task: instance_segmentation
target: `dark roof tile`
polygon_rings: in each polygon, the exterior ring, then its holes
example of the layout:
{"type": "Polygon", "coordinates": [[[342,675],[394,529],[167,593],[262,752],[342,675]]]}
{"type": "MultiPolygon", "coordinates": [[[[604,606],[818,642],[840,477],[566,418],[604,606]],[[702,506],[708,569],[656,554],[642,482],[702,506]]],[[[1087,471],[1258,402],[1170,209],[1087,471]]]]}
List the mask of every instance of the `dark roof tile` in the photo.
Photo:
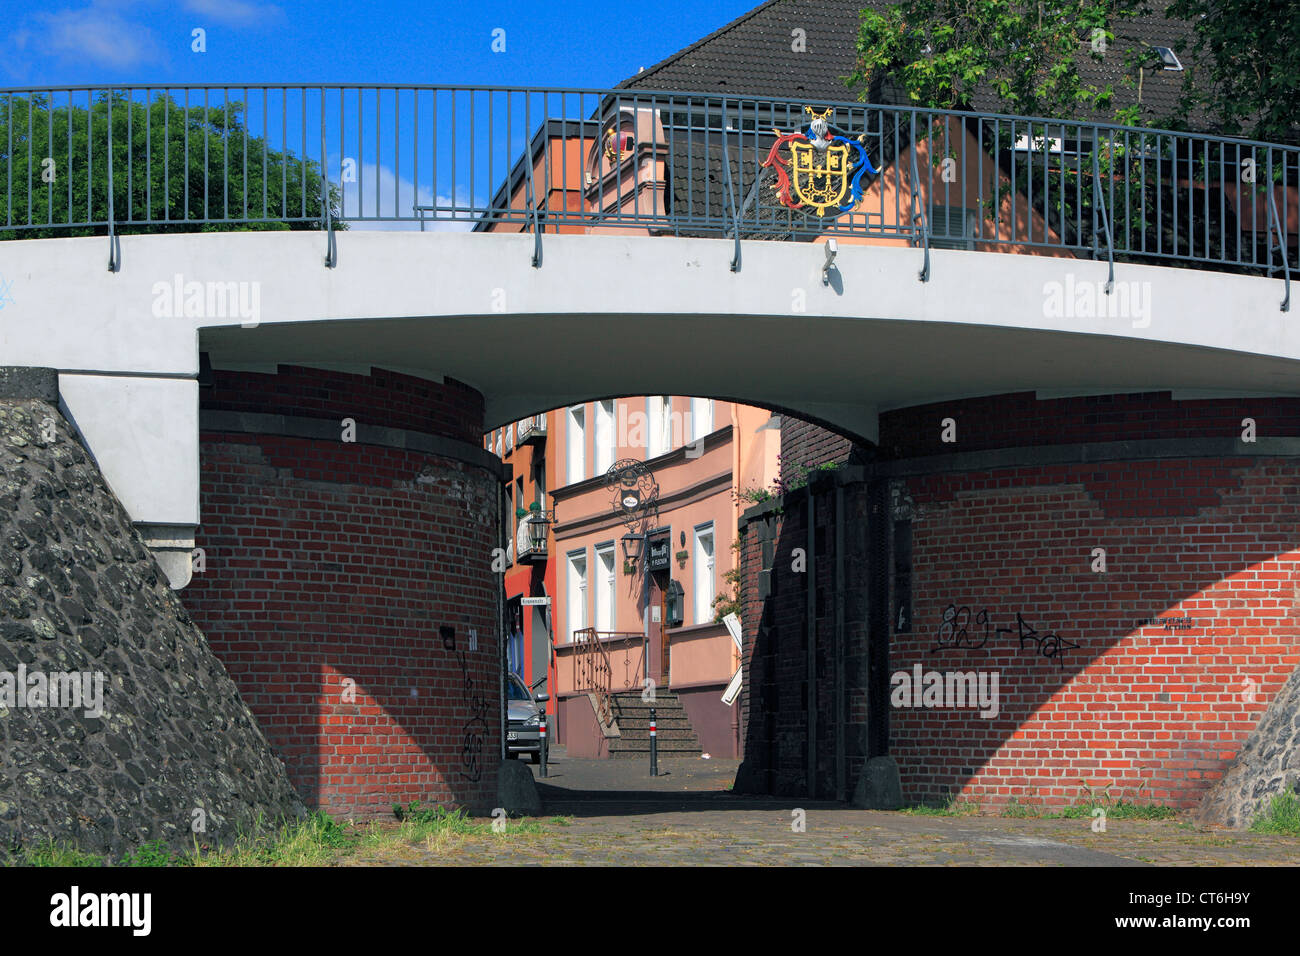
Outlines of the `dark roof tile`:
{"type": "MultiPolygon", "coordinates": [[[[855,42],[862,7],[887,8],[888,0],[769,0],[693,44],[624,81],[619,88],[719,93],[805,100],[810,103],[857,100],[857,92],[844,84],[844,78],[853,72],[856,60],[855,42]],[[794,29],[805,30],[804,50],[795,50],[794,29]]],[[[1157,2],[1152,15],[1120,24],[1115,41],[1100,63],[1085,55],[1080,60],[1079,72],[1084,81],[1101,86],[1109,83],[1114,89],[1113,105],[1105,110],[1078,110],[1073,119],[1112,121],[1115,109],[1137,101],[1138,85],[1123,83],[1125,51],[1136,44],[1172,47],[1191,36],[1191,23],[1164,18],[1165,2],[1157,2]]],[[[1178,99],[1185,71],[1147,70],[1142,77],[1143,121],[1148,122],[1170,114],[1178,99]]],[[[1007,112],[990,88],[977,91],[971,106],[980,112],[1007,112]]],[[[1190,53],[1180,54],[1184,67],[1190,66],[1190,53]]]]}

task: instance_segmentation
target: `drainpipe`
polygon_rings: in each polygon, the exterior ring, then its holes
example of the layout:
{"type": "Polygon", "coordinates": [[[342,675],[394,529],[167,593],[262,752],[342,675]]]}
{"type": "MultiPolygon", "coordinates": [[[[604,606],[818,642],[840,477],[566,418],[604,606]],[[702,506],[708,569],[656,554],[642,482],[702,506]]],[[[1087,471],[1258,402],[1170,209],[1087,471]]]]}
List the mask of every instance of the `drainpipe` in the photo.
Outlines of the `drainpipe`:
{"type": "Polygon", "coordinates": [[[816,675],[816,591],[815,514],[815,498],[812,479],[805,486],[807,493],[807,579],[806,602],[807,651],[806,658],[807,693],[807,795],[811,798],[816,798],[817,694],[816,675]]]}
{"type": "MultiPolygon", "coordinates": [[[[507,751],[506,736],[508,726],[508,718],[505,689],[506,647],[503,637],[505,633],[504,600],[504,574],[495,582],[496,619],[497,637],[500,650],[498,665],[500,735],[499,736],[500,752],[499,761],[505,763],[507,751]]],[[[504,484],[498,483],[498,512],[502,519],[499,524],[500,546],[505,547],[506,523],[504,519],[505,503],[504,484]]],[[[513,481],[512,470],[510,474],[513,481]]]]}
{"type": "MultiPolygon", "coordinates": [[[[741,470],[743,464],[741,450],[742,435],[741,418],[738,405],[732,403],[730,407],[732,428],[732,519],[731,526],[735,535],[734,541],[742,542],[741,548],[732,552],[735,557],[735,567],[738,572],[743,570],[743,539],[740,534],[739,521],[741,511],[739,493],[742,479],[741,470]]],[[[733,702],[731,723],[733,739],[733,757],[740,759],[743,755],[741,748],[740,712],[741,702],[739,697],[733,702]]],[[[736,669],[743,669],[743,648],[736,656],[736,669]]],[[[743,591],[743,581],[738,577],[736,591],[738,597],[743,591]]],[[[742,642],[743,647],[744,624],[742,614],[737,614],[741,618],[742,642]]]]}
{"type": "Polygon", "coordinates": [[[834,714],[836,789],[836,798],[842,801],[848,798],[846,778],[845,723],[844,626],[844,489],[837,476],[835,492],[834,515],[835,546],[834,587],[834,714]]]}

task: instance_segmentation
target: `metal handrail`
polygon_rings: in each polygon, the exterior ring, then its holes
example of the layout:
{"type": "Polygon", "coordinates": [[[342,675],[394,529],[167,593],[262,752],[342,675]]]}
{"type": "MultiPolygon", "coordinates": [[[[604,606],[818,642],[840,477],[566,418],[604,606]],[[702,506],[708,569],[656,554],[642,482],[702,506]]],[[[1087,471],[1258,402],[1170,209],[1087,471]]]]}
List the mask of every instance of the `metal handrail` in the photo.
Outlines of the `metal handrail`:
{"type": "Polygon", "coordinates": [[[737,273],[741,268],[741,260],[740,229],[735,199],[727,132],[729,131],[726,112],[726,105],[724,100],[722,119],[723,134],[722,141],[724,154],[723,159],[723,165],[734,245],[733,257],[730,264],[730,270],[737,273]]]}
{"type": "MultiPolygon", "coordinates": [[[[928,282],[930,275],[930,255],[929,244],[930,226],[925,204],[921,199],[919,189],[920,176],[915,148],[909,150],[911,161],[911,196],[913,207],[912,221],[914,226],[919,221],[921,238],[924,250],[923,266],[919,274],[920,282],[928,282]]],[[[916,141],[915,114],[911,118],[909,141],[913,147],[916,141]]]]}
{"type": "Polygon", "coordinates": [[[120,268],[119,235],[265,223],[327,231],[327,266],[337,262],[335,230],[381,224],[488,231],[504,226],[533,229],[533,265],[542,264],[542,201],[547,202],[546,229],[573,232],[638,229],[652,234],[725,236],[733,242],[732,269],[740,269],[740,223],[751,238],[803,239],[826,235],[919,239],[925,258],[920,278],[927,279],[937,203],[952,197],[933,177],[922,180],[917,150],[928,137],[946,133],[954,120],[977,150],[1012,159],[989,186],[982,175],[961,182],[961,210],[984,209],[1010,191],[1013,215],[992,214],[972,239],[977,249],[1098,255],[1104,240],[1112,283],[1115,261],[1177,261],[1225,271],[1276,274],[1274,249],[1279,246],[1289,305],[1289,256],[1300,215],[1300,147],[1253,140],[1116,124],[903,106],[635,89],[579,89],[368,84],[160,84],[148,86],[0,88],[0,189],[0,239],[98,233],[110,237],[110,269],[120,268]],[[836,128],[860,141],[882,173],[864,180],[863,198],[851,210],[822,219],[781,204],[760,183],[756,162],[779,132],[801,131],[804,105],[834,108],[836,128]],[[880,183],[887,163],[913,173],[911,212],[888,209],[880,183]],[[605,162],[602,135],[621,114],[631,119],[638,147],[605,162]],[[1239,167],[1246,162],[1270,170],[1267,214],[1242,189],[1239,167]],[[1078,189],[1091,152],[1092,189],[1078,189]],[[545,169],[547,196],[538,198],[535,178],[545,169]],[[1125,162],[1097,163],[1103,148],[1125,162]],[[43,179],[45,159],[58,173],[43,179]],[[723,174],[709,186],[720,159],[723,174]]]}
{"type": "MultiPolygon", "coordinates": [[[[722,101],[720,94],[703,91],[657,89],[645,87],[596,88],[591,87],[501,86],[486,87],[468,84],[393,84],[371,83],[352,84],[334,83],[289,84],[197,83],[152,83],[148,84],[117,84],[109,86],[65,85],[43,85],[36,87],[0,87],[0,95],[36,93],[91,93],[107,91],[207,91],[252,90],[406,91],[485,92],[599,96],[655,97],[663,99],[687,97],[722,101]]],[[[936,117],[956,115],[1069,126],[1074,125],[1102,130],[1168,135],[1168,129],[1088,121],[1075,121],[1008,113],[989,113],[943,108],[899,107],[903,112],[936,117]]],[[[1277,144],[1240,137],[1223,137],[1212,134],[1179,131],[1177,135],[1184,138],[1217,142],[1224,140],[1251,146],[1264,147],[1277,144]]],[[[817,99],[818,104],[835,108],[863,108],[863,101],[817,99]]],[[[779,97],[744,97],[745,100],[786,102],[779,97]]],[[[728,99],[738,99],[734,94],[729,94],[728,99]]]]}
{"type": "Polygon", "coordinates": [[[597,717],[607,726],[612,722],[612,706],[610,698],[610,681],[612,670],[607,652],[601,643],[595,629],[589,627],[576,630],[574,635],[577,648],[574,657],[574,690],[590,692],[595,696],[597,717]]]}
{"type": "Polygon", "coordinates": [[[642,632],[597,631],[593,626],[574,631],[574,690],[592,693],[596,698],[597,715],[608,726],[612,720],[613,670],[607,644],[622,639],[629,641],[625,648],[623,690],[640,688],[644,676],[646,651],[642,632]],[[642,644],[636,668],[632,667],[631,647],[635,643],[642,644]]]}
{"type": "Polygon", "coordinates": [[[1099,231],[1096,226],[1096,219],[1100,214],[1101,224],[1100,235],[1104,236],[1109,270],[1107,283],[1104,288],[1105,294],[1111,294],[1114,286],[1114,262],[1113,243],[1105,201],[1101,188],[1101,178],[1099,164],[1099,149],[1097,145],[1096,127],[1094,129],[1092,158],[1094,197],[1094,258],[1097,253],[1099,231]]]}
{"type": "MultiPolygon", "coordinates": [[[[1268,209],[1270,217],[1270,262],[1271,264],[1272,242],[1274,231],[1276,231],[1284,278],[1284,298],[1280,305],[1280,311],[1289,313],[1290,287],[1290,275],[1289,262],[1285,240],[1279,221],[1271,180],[1269,181],[1269,203],[1268,209]]],[[[1273,270],[1270,265],[1270,274],[1273,270]]]]}
{"type": "Polygon", "coordinates": [[[534,248],[531,263],[534,268],[539,268],[542,263],[542,232],[539,221],[534,182],[534,165],[529,156],[525,158],[524,164],[527,176],[527,197],[534,237],[534,248]]]}

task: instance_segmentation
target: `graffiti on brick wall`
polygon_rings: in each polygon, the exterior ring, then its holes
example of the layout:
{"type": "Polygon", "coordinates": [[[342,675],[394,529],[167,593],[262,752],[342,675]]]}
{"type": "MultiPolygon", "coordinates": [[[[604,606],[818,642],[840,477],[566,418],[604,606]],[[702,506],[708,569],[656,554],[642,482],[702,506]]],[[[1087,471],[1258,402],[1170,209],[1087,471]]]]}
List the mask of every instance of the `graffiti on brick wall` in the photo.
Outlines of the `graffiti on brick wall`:
{"type": "Polygon", "coordinates": [[[1065,654],[1080,646],[1054,632],[1041,633],[1029,623],[1018,610],[1015,615],[1015,627],[994,627],[988,609],[982,608],[972,614],[970,606],[950,604],[944,609],[935,637],[935,644],[930,653],[954,650],[988,650],[990,637],[999,638],[1005,634],[1014,634],[1019,650],[1057,663],[1058,667],[1064,668],[1065,654]]]}
{"type": "Polygon", "coordinates": [[[462,691],[469,713],[461,732],[461,775],[474,782],[481,779],[484,767],[484,752],[488,728],[487,717],[489,712],[487,700],[477,686],[468,669],[465,652],[457,646],[454,627],[442,626],[440,632],[444,648],[454,653],[460,668],[463,682],[462,691]]]}

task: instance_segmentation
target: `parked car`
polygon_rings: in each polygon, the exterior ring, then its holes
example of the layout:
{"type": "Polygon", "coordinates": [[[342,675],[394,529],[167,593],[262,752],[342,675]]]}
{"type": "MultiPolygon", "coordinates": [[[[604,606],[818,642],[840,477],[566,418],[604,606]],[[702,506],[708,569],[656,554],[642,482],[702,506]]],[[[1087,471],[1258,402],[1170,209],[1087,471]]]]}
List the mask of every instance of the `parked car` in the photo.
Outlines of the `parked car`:
{"type": "Polygon", "coordinates": [[[533,695],[515,673],[508,673],[506,686],[508,722],[507,731],[507,756],[513,760],[520,754],[528,753],[533,764],[540,764],[542,743],[540,729],[543,712],[541,705],[549,699],[547,694],[533,695]]]}

